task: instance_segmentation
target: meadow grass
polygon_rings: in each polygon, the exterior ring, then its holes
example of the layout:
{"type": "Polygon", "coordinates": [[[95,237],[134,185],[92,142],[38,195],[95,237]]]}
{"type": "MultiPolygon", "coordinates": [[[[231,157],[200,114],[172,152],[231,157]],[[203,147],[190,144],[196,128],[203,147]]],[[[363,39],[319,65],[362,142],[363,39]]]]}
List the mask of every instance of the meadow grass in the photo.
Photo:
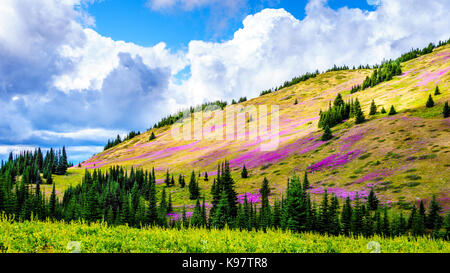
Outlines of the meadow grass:
{"type": "Polygon", "coordinates": [[[279,230],[269,230],[265,233],[261,231],[215,230],[199,229],[195,228],[167,229],[157,227],[137,229],[124,226],[109,227],[103,223],[88,224],[79,222],[64,223],[60,222],[40,222],[36,221],[12,222],[2,217],[0,224],[0,251],[8,253],[52,253],[71,252],[71,242],[79,242],[81,253],[369,253],[375,249],[368,247],[370,242],[378,242],[381,253],[450,253],[450,242],[423,237],[416,238],[408,237],[385,238],[378,236],[367,238],[360,237],[352,238],[341,236],[336,237],[309,233],[296,234],[279,230]]]}

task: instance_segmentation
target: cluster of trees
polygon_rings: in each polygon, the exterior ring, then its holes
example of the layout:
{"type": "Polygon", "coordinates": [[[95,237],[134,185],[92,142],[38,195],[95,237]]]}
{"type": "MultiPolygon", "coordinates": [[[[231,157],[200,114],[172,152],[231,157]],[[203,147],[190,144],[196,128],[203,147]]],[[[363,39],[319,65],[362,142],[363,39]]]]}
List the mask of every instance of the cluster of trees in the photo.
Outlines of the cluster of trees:
{"type": "Polygon", "coordinates": [[[222,110],[226,107],[228,103],[226,101],[216,100],[218,101],[210,102],[206,102],[200,105],[194,106],[196,107],[192,106],[188,109],[185,109],[180,111],[177,113],[163,118],[152,127],[155,128],[159,128],[173,124],[179,120],[182,119],[185,113],[191,113],[191,114],[197,111],[204,110],[209,106],[217,106],[221,108],[222,110]]]}
{"type": "MultiPolygon", "coordinates": [[[[360,88],[363,90],[376,85],[382,82],[391,80],[394,76],[403,74],[402,73],[401,67],[399,61],[389,61],[384,63],[376,69],[375,69],[370,77],[367,76],[360,88]]],[[[353,87],[352,90],[353,92],[353,87]]]]}
{"type": "Polygon", "coordinates": [[[48,150],[44,156],[40,147],[32,151],[24,151],[14,156],[11,152],[6,162],[2,161],[1,166],[0,173],[5,175],[7,179],[11,181],[21,177],[21,181],[26,185],[31,184],[39,183],[43,183],[43,179],[45,179],[45,183],[49,184],[53,184],[52,174],[64,175],[69,167],[73,166],[73,164],[68,162],[65,146],[57,151],[52,148],[48,150]]]}
{"type": "Polygon", "coordinates": [[[411,49],[410,51],[406,53],[401,55],[400,57],[395,60],[397,61],[404,62],[414,59],[423,55],[428,54],[432,52],[434,48],[440,47],[450,43],[450,39],[449,39],[445,41],[439,41],[438,45],[436,46],[432,43],[428,43],[430,44],[426,47],[422,49],[417,48],[415,49],[411,49]]]}
{"type": "MultiPolygon", "coordinates": [[[[345,70],[349,70],[349,67],[346,65],[340,66],[332,65],[334,66],[326,71],[327,72],[338,71],[345,70]]],[[[355,67],[352,68],[355,69],[355,67]]]]}
{"type": "MultiPolygon", "coordinates": [[[[83,219],[89,222],[104,221],[111,225],[127,224],[134,227],[151,226],[176,227],[192,225],[197,227],[218,228],[230,227],[245,230],[265,230],[269,228],[279,228],[296,232],[315,232],[333,235],[340,234],[370,236],[376,234],[391,236],[410,234],[417,236],[429,233],[436,237],[449,239],[450,231],[450,214],[445,218],[441,216],[442,209],[434,196],[427,211],[422,201],[419,208],[413,206],[408,218],[401,213],[393,214],[386,205],[382,207],[372,188],[367,200],[357,198],[353,201],[348,197],[342,204],[335,195],[329,195],[326,190],[320,203],[312,200],[309,191],[310,187],[306,171],[302,184],[297,174],[288,180],[285,196],[269,203],[270,189],[269,182],[265,177],[259,190],[261,202],[255,203],[245,197],[243,204],[239,203],[228,161],[218,165],[218,174],[214,179],[211,189],[212,206],[208,213],[206,207],[205,198],[200,198],[200,192],[195,198],[196,204],[191,217],[187,217],[186,207],[183,206],[180,218],[170,218],[173,211],[171,194],[166,193],[166,186],[157,188],[154,169],[150,172],[132,169],[127,171],[121,167],[111,167],[106,173],[96,169],[92,173],[86,170],[81,184],[67,188],[61,201],[57,198],[54,187],[48,200],[40,190],[39,183],[35,184],[34,188],[20,185],[2,172],[0,176],[0,211],[16,215],[16,220],[25,220],[29,218],[63,220],[67,221],[83,219]]],[[[192,171],[191,180],[195,180],[196,175],[192,171]]]]}
{"type": "Polygon", "coordinates": [[[285,81],[283,85],[281,85],[278,87],[273,88],[260,92],[260,96],[262,96],[270,93],[275,92],[284,88],[292,86],[299,83],[315,77],[321,74],[317,69],[316,71],[311,73],[309,72],[306,73],[300,76],[295,77],[289,81],[285,81]]]}
{"type": "Polygon", "coordinates": [[[241,103],[247,101],[247,97],[243,97],[239,98],[238,102],[236,102],[233,98],[232,103],[233,105],[239,103],[241,103]]]}
{"type": "Polygon", "coordinates": [[[357,97],[355,101],[344,102],[342,98],[341,94],[338,94],[333,103],[333,105],[330,104],[328,110],[324,111],[321,110],[319,114],[320,116],[318,127],[324,129],[324,134],[321,140],[327,140],[331,139],[331,133],[330,129],[336,125],[350,118],[355,117],[356,125],[365,121],[365,117],[363,112],[362,112],[360,104],[357,97]]]}
{"type": "Polygon", "coordinates": [[[112,140],[108,140],[107,144],[104,146],[104,150],[106,150],[115,146],[123,142],[131,139],[135,137],[136,136],[140,135],[141,133],[140,131],[134,132],[136,131],[130,131],[127,136],[122,140],[119,134],[116,138],[112,140]]]}

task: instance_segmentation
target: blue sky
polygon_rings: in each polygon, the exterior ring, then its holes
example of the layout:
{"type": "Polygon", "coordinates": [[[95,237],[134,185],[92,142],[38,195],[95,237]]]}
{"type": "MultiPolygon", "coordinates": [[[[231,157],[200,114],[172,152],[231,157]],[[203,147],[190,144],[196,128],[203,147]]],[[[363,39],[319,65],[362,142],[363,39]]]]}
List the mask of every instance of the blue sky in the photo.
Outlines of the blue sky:
{"type": "Polygon", "coordinates": [[[413,47],[423,47],[429,43],[448,39],[450,35],[450,6],[440,0],[370,0],[366,1],[322,0],[289,1],[283,0],[5,0],[0,1],[0,121],[0,158],[6,158],[9,153],[27,149],[67,146],[69,159],[77,163],[100,151],[109,138],[135,130],[145,131],[161,118],[184,107],[218,99],[230,101],[243,96],[256,97],[260,91],[276,86],[295,76],[318,69],[322,71],[334,65],[347,65],[372,64],[396,57],[413,47]]]}
{"type": "MultiPolygon", "coordinates": [[[[256,13],[266,8],[283,8],[298,19],[303,19],[305,15],[305,7],[308,1],[304,0],[278,0],[268,1],[252,0],[236,10],[219,13],[214,6],[207,5],[190,10],[174,7],[160,11],[148,8],[148,0],[105,0],[89,5],[87,11],[95,18],[96,24],[95,28],[97,32],[112,39],[132,42],[144,46],[150,46],[163,41],[172,49],[184,49],[191,40],[220,41],[231,39],[235,31],[242,27],[242,21],[247,15],[256,13]],[[225,17],[226,26],[218,26],[215,16],[225,17]]],[[[375,6],[368,4],[366,0],[332,0],[327,2],[331,8],[336,9],[346,6],[350,8],[359,8],[365,10],[373,11],[375,6]]]]}

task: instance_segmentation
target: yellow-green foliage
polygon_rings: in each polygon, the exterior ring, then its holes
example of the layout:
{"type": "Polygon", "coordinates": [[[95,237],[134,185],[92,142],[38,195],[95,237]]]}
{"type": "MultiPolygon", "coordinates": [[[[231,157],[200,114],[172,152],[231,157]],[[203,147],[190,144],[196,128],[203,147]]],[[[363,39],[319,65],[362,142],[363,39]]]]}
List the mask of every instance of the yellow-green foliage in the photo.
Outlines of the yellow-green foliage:
{"type": "Polygon", "coordinates": [[[368,247],[369,242],[378,242],[382,253],[434,253],[439,252],[450,253],[450,243],[427,238],[420,238],[416,239],[407,237],[385,238],[377,236],[370,238],[359,237],[355,239],[342,236],[333,237],[308,233],[298,234],[276,230],[266,232],[194,229],[189,228],[178,230],[174,229],[152,228],[135,229],[126,226],[108,227],[104,224],[96,224],[49,222],[28,221],[24,222],[11,222],[4,218],[0,220],[0,251],[11,253],[20,252],[30,253],[41,252],[71,252],[72,248],[68,246],[80,243],[80,251],[84,253],[178,253],[340,253],[368,253],[374,251],[377,247],[368,247]]]}

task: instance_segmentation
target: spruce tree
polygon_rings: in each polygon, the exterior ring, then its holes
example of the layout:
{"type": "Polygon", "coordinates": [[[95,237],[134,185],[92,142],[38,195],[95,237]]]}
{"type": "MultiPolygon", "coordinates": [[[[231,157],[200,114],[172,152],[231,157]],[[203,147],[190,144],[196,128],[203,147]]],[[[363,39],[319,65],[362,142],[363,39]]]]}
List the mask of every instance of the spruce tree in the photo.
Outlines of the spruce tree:
{"type": "Polygon", "coordinates": [[[322,136],[321,135],[321,140],[323,141],[327,141],[331,139],[332,139],[333,136],[331,131],[328,125],[325,125],[324,130],[324,132],[322,136]]]}
{"type": "Polygon", "coordinates": [[[345,235],[349,235],[351,231],[352,213],[352,207],[351,203],[350,198],[348,195],[347,198],[345,200],[344,207],[343,205],[342,212],[341,220],[342,222],[342,231],[343,231],[345,235]]]}
{"type": "Polygon", "coordinates": [[[436,195],[433,195],[429,208],[429,212],[426,218],[426,227],[434,231],[439,231],[442,225],[443,221],[443,220],[440,214],[442,210],[442,209],[436,199],[436,195]]]}
{"type": "Polygon", "coordinates": [[[225,227],[226,223],[228,223],[230,219],[230,214],[228,202],[228,199],[225,191],[222,191],[220,199],[217,208],[212,219],[211,225],[216,228],[221,229],[225,227]]]}
{"type": "Polygon", "coordinates": [[[192,200],[195,200],[199,198],[199,188],[197,183],[196,180],[195,172],[193,171],[192,171],[190,179],[189,188],[189,192],[190,196],[188,197],[192,200]]]}
{"type": "Polygon", "coordinates": [[[152,140],[156,139],[156,137],[154,133],[155,132],[152,132],[149,138],[149,141],[153,141],[152,140]]]}
{"type": "Polygon", "coordinates": [[[378,208],[379,201],[376,196],[374,190],[373,186],[371,189],[367,200],[368,204],[368,208],[373,211],[376,211],[378,208]]]}
{"type": "Polygon", "coordinates": [[[445,102],[443,110],[443,114],[442,112],[444,118],[448,118],[450,115],[450,109],[448,103],[448,102],[449,101],[445,102]]]}
{"type": "Polygon", "coordinates": [[[441,94],[439,90],[438,86],[436,86],[434,94],[436,97],[436,95],[440,95],[441,94]]]}
{"type": "Polygon", "coordinates": [[[388,114],[389,115],[395,115],[397,113],[393,105],[392,105],[388,114]]]}
{"type": "Polygon", "coordinates": [[[426,107],[428,108],[432,108],[434,106],[434,102],[432,98],[431,94],[430,94],[426,103],[426,107]]]}
{"type": "Polygon", "coordinates": [[[245,166],[245,165],[244,163],[243,168],[241,173],[241,177],[245,179],[246,178],[248,178],[248,172],[245,166]]]}
{"type": "Polygon", "coordinates": [[[385,108],[383,107],[385,106],[383,106],[380,112],[382,113],[380,114],[385,114],[386,112],[385,108]]]}
{"type": "Polygon", "coordinates": [[[373,99],[370,107],[370,111],[369,115],[375,115],[377,112],[377,107],[373,99]]]}

